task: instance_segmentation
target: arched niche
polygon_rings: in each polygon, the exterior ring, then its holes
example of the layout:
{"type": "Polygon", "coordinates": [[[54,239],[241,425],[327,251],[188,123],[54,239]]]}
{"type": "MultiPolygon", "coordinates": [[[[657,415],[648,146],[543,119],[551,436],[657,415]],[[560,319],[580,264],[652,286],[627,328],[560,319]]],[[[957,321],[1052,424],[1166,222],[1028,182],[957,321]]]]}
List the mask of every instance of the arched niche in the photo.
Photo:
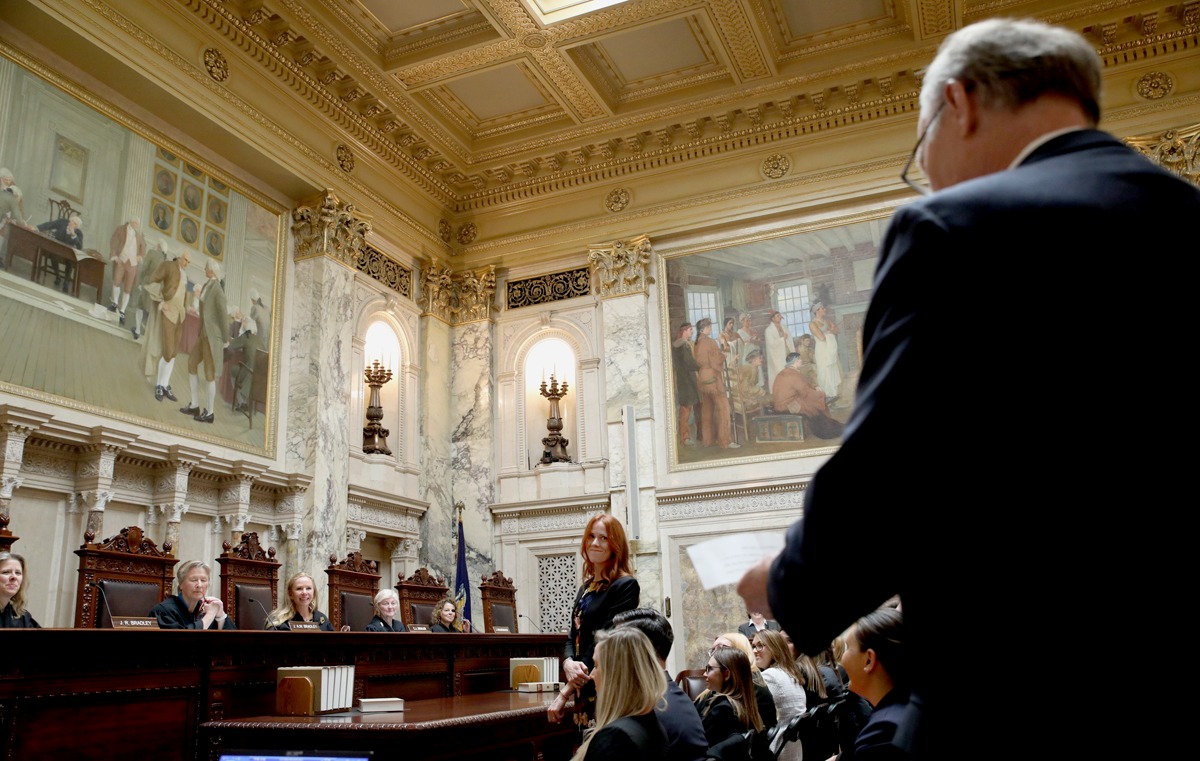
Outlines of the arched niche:
{"type": "Polygon", "coordinates": [[[388,445],[392,452],[391,459],[397,466],[415,469],[417,424],[415,412],[419,407],[417,396],[418,369],[413,359],[417,343],[414,326],[395,299],[384,294],[375,294],[361,300],[355,317],[352,358],[353,375],[349,378],[352,410],[347,431],[351,456],[388,459],[387,455],[362,455],[362,427],[366,424],[366,408],[371,394],[363,372],[375,359],[392,372],[392,379],[380,388],[380,400],[383,411],[382,426],[389,430],[388,445]]]}

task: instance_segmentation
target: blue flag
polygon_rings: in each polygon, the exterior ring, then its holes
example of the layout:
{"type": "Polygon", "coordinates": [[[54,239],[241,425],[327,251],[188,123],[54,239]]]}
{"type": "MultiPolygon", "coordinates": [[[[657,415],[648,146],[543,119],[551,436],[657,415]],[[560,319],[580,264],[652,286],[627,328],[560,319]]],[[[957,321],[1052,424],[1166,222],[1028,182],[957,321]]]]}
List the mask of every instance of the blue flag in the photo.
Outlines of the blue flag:
{"type": "Polygon", "coordinates": [[[466,558],[466,546],[461,513],[458,519],[458,535],[457,564],[455,580],[455,599],[461,621],[471,621],[471,605],[470,582],[466,558]]]}

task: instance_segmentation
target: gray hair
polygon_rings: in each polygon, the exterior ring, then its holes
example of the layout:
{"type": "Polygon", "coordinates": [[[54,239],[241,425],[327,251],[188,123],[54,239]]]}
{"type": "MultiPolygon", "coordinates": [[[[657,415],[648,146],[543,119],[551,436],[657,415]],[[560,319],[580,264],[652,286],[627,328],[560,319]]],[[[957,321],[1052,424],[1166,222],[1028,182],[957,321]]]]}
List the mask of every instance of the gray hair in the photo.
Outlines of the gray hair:
{"type": "Polygon", "coordinates": [[[214,279],[221,279],[221,268],[219,263],[215,259],[207,258],[205,264],[206,272],[211,272],[214,279]]]}
{"type": "Polygon", "coordinates": [[[986,107],[1013,110],[1044,95],[1053,93],[1077,101],[1095,125],[1100,119],[1101,62],[1093,47],[1077,32],[1028,19],[989,19],[966,26],[945,39],[925,74],[920,99],[922,117],[930,118],[942,101],[945,84],[953,78],[974,89],[980,104],[986,107]]]}
{"type": "Polygon", "coordinates": [[[176,570],[177,592],[178,592],[186,577],[189,573],[197,568],[202,568],[212,582],[212,569],[210,565],[200,560],[192,560],[181,563],[176,570]]]}
{"type": "Polygon", "coordinates": [[[390,587],[386,587],[379,590],[374,596],[373,602],[374,606],[377,606],[385,600],[391,598],[399,602],[399,598],[396,589],[390,587]]]}
{"type": "Polygon", "coordinates": [[[0,177],[5,179],[14,180],[14,176],[11,170],[7,168],[0,168],[0,177]]]}

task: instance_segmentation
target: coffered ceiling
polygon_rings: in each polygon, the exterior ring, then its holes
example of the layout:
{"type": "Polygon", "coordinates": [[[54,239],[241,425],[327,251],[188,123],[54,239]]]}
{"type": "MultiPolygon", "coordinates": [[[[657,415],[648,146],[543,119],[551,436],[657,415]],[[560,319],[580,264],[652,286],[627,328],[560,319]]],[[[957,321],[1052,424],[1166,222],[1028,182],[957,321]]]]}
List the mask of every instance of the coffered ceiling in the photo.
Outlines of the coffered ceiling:
{"type": "Polygon", "coordinates": [[[1145,114],[1172,101],[1152,103],[1136,95],[1135,78],[1160,65],[1174,79],[1176,104],[1195,104],[1200,0],[1067,2],[1044,0],[318,0],[2,0],[1,17],[129,99],[153,109],[182,133],[288,196],[333,186],[373,214],[379,231],[418,240],[424,252],[487,261],[536,244],[540,235],[577,240],[646,230],[646,217],[620,224],[637,214],[680,215],[681,208],[698,210],[680,224],[721,223],[786,208],[798,194],[847,195],[853,164],[896,199],[907,192],[893,179],[912,142],[921,75],[946,33],[989,16],[1033,16],[1078,30],[1094,42],[1106,65],[1106,113],[1145,114]],[[179,99],[179,108],[163,108],[158,92],[123,74],[127,66],[179,99]],[[758,186],[786,175],[772,199],[762,195],[758,186]],[[79,53],[81,40],[103,54],[79,53]]]}

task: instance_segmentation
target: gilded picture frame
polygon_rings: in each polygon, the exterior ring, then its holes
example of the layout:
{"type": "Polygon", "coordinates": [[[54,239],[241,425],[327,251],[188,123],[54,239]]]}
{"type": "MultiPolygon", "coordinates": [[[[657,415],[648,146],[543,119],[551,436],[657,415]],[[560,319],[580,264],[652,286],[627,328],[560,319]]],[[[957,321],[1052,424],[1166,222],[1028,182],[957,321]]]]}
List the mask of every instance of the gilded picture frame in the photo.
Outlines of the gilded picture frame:
{"type": "Polygon", "coordinates": [[[23,190],[31,228],[53,216],[50,199],[69,198],[83,219],[84,266],[61,289],[33,267],[34,257],[13,257],[21,246],[37,245],[41,232],[25,228],[0,255],[13,264],[0,272],[0,313],[8,332],[0,347],[0,405],[18,396],[260,455],[276,456],[279,353],[287,215],[278,203],[231,177],[213,177],[214,168],[183,146],[24,52],[0,41],[0,110],[13,122],[0,131],[0,164],[11,169],[23,190]],[[212,422],[180,411],[196,402],[189,392],[189,357],[204,342],[219,347],[214,361],[217,380],[212,422]],[[129,235],[131,219],[138,220],[133,252],[142,257],[129,298],[112,301],[113,253],[129,235]],[[170,278],[153,280],[174,266],[180,307],[178,330],[169,334],[155,321],[170,278]],[[273,314],[273,325],[259,326],[251,346],[242,327],[251,307],[249,293],[257,292],[273,314]],[[70,141],[87,160],[68,176],[78,178],[79,187],[62,188],[58,171],[63,140],[70,141]],[[196,216],[185,214],[180,188],[185,181],[195,195],[196,216]],[[244,369],[253,355],[258,382],[232,374],[235,368],[244,369]],[[177,331],[175,359],[168,362],[161,343],[177,331]],[[211,298],[219,290],[225,296],[225,314],[214,313],[211,298]],[[158,396],[159,369],[165,367],[169,395],[158,396]],[[211,201],[219,201],[218,223],[208,217],[211,201]],[[208,262],[218,263],[220,278],[210,280],[208,262]],[[180,267],[185,251],[191,261],[180,267]]]}
{"type": "Polygon", "coordinates": [[[767,234],[755,234],[662,254],[657,262],[663,349],[663,382],[667,392],[670,421],[668,447],[671,470],[831,454],[841,442],[841,430],[852,410],[861,356],[861,329],[869,301],[878,247],[891,212],[874,210],[830,220],[793,225],[767,234]],[[818,358],[815,334],[827,328],[818,358]],[[680,328],[692,324],[686,339],[680,328]]]}

